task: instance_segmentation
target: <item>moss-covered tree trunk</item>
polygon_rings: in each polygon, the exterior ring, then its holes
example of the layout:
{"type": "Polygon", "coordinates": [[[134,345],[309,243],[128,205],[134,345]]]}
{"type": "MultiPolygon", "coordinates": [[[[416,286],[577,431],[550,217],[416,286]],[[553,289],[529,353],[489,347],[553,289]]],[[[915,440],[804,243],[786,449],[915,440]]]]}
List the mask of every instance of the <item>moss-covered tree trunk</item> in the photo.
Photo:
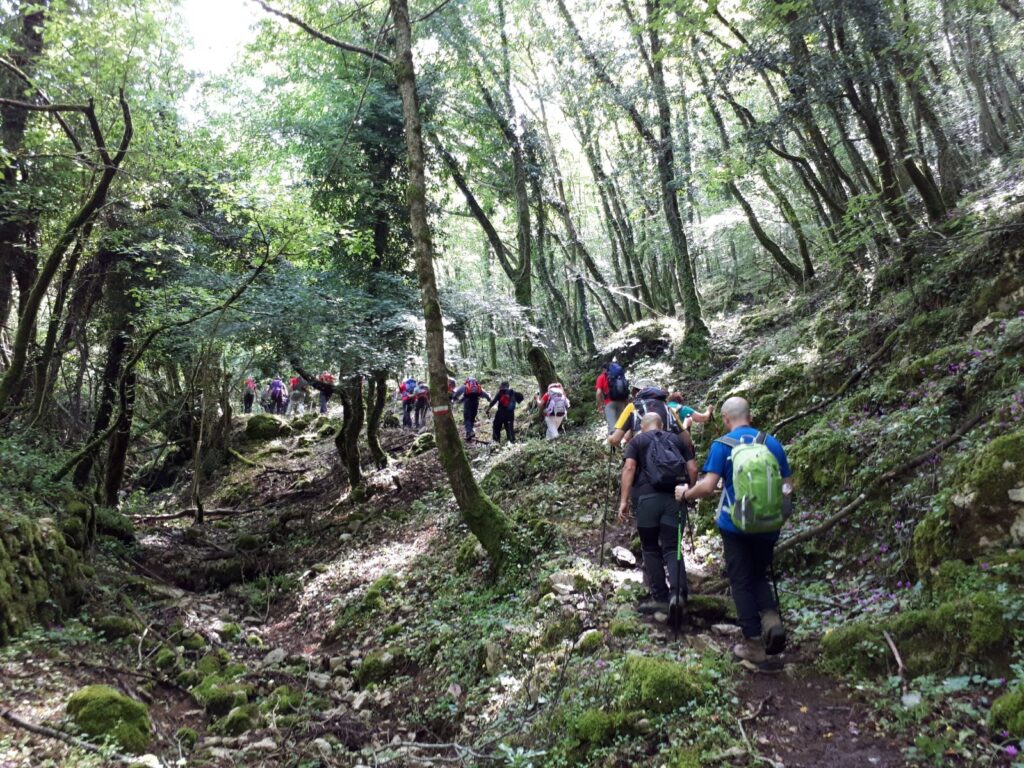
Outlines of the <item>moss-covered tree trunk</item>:
{"type": "Polygon", "coordinates": [[[386,372],[380,371],[374,374],[369,383],[367,398],[369,409],[367,420],[367,440],[370,453],[376,466],[380,469],[386,468],[388,464],[388,457],[380,442],[379,428],[387,402],[386,372]]]}
{"type": "Polygon", "coordinates": [[[352,491],[364,485],[358,441],[365,418],[365,404],[363,398],[362,376],[356,375],[348,380],[340,382],[339,392],[343,405],[343,423],[335,437],[335,446],[347,474],[352,491]]]}
{"type": "Polygon", "coordinates": [[[444,341],[444,329],[433,264],[434,254],[426,207],[425,159],[412,52],[412,34],[407,0],[391,0],[396,42],[396,52],[393,68],[402,100],[406,143],[409,157],[409,188],[408,195],[411,229],[414,243],[416,269],[420,284],[426,328],[426,346],[435,434],[439,455],[463,519],[486,550],[496,570],[501,570],[522,551],[522,545],[510,521],[476,483],[449,406],[444,341]]]}

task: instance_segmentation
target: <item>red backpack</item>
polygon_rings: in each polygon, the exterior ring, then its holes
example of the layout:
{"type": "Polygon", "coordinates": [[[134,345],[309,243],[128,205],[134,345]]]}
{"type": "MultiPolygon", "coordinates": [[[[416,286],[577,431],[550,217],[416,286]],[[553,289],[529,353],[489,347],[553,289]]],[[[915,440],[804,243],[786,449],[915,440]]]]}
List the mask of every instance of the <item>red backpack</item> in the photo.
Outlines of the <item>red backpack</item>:
{"type": "Polygon", "coordinates": [[[464,391],[466,395],[481,395],[482,390],[476,379],[472,378],[466,380],[464,387],[465,387],[464,391]]]}

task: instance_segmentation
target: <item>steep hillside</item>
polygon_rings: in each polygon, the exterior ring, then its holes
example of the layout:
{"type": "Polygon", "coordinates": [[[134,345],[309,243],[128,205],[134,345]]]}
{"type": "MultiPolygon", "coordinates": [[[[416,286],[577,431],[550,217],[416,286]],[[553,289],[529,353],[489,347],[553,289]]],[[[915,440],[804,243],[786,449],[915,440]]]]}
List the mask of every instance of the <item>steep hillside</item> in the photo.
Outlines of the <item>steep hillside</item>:
{"type": "MultiPolygon", "coordinates": [[[[826,286],[781,303],[769,297],[739,314],[724,311],[714,322],[711,356],[692,360],[672,322],[636,325],[606,343],[630,365],[631,373],[683,384],[694,406],[742,393],[752,401],[757,424],[774,430],[788,446],[797,478],[800,511],[784,536],[779,576],[784,617],[793,635],[783,675],[754,677],[728,659],[735,628],[709,502],[701,504],[685,549],[693,593],[689,622],[677,639],[659,617],[642,621],[632,607],[642,591],[634,532],[613,522],[611,508],[619,462],[604,451],[584,371],[575,387],[576,423],[553,444],[532,436],[513,447],[471,444],[471,462],[484,487],[525,532],[535,557],[496,580],[481,549],[460,522],[429,437],[388,428],[383,437],[392,465],[371,477],[366,499],[349,499],[334,449],[335,419],[306,415],[274,438],[237,418],[232,460],[205,490],[209,522],[194,528],[182,514],[187,489],[127,506],[135,537],[127,542],[101,535],[93,584],[79,618],[46,623],[0,650],[5,707],[25,723],[76,721],[79,735],[108,735],[107,752],[151,752],[169,766],[180,756],[190,765],[629,765],[1010,765],[1024,736],[1022,630],[1024,611],[1024,217],[1013,207],[984,227],[965,220],[963,237],[922,244],[915,288],[872,296],[826,286]],[[73,691],[104,682],[148,706],[128,730],[64,713],[73,691]],[[609,520],[602,559],[602,520],[609,520]]],[[[0,746],[9,765],[94,765],[99,757],[8,722],[0,724],[0,746]]],[[[694,429],[701,457],[719,426],[713,423],[694,429]]]]}

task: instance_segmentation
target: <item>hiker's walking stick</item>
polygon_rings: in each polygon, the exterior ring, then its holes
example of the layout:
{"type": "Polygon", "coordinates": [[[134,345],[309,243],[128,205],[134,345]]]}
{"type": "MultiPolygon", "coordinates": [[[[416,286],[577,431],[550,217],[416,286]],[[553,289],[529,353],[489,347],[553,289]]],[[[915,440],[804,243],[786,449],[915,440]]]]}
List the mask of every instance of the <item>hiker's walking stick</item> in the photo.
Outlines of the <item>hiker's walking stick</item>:
{"type": "Polygon", "coordinates": [[[688,519],[688,505],[684,502],[678,504],[677,513],[677,578],[675,592],[670,601],[669,612],[669,621],[674,631],[674,640],[678,640],[684,619],[687,599],[687,589],[685,583],[685,570],[683,552],[683,538],[684,518],[688,519]]]}
{"type": "Polygon", "coordinates": [[[613,495],[611,478],[612,456],[609,451],[607,462],[606,481],[608,488],[608,503],[602,516],[601,539],[599,557],[599,567],[603,567],[605,542],[606,538],[607,518],[611,511],[613,495]]]}

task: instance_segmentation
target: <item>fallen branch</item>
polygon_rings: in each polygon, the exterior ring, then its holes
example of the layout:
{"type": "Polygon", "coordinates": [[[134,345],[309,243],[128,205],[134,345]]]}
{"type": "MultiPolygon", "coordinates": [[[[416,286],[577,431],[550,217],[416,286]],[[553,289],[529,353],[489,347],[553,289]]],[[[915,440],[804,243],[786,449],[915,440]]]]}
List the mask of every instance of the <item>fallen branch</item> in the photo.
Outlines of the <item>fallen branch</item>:
{"type": "MultiPolygon", "coordinates": [[[[52,728],[27,721],[19,717],[9,710],[0,711],[0,718],[14,726],[34,734],[59,740],[94,754],[101,753],[101,748],[85,740],[52,728]]],[[[130,765],[138,764],[138,759],[119,753],[109,753],[105,748],[102,755],[107,759],[130,765]]]]}
{"type": "Polygon", "coordinates": [[[898,649],[891,635],[887,630],[883,630],[883,635],[892,653],[897,664],[898,672],[901,681],[903,693],[906,694],[908,689],[907,675],[907,671],[898,649]]]}
{"type": "Polygon", "coordinates": [[[783,763],[769,758],[762,755],[755,749],[745,730],[741,719],[737,719],[736,721],[745,747],[750,758],[755,762],[762,762],[766,763],[774,768],[785,768],[783,763]]]}
{"type": "Polygon", "coordinates": [[[766,706],[772,701],[774,694],[769,693],[750,714],[740,717],[739,722],[744,722],[756,719],[758,717],[762,714],[766,706]]]}
{"type": "MultiPolygon", "coordinates": [[[[194,508],[187,508],[174,513],[164,515],[142,516],[133,516],[128,518],[134,522],[152,523],[178,519],[190,516],[194,516],[197,510],[194,508]]],[[[259,508],[236,509],[230,508],[218,508],[210,510],[204,509],[204,516],[229,516],[250,513],[255,511],[259,508]]]]}
{"type": "Polygon", "coordinates": [[[251,460],[232,448],[228,448],[229,453],[234,457],[243,463],[261,470],[266,471],[266,467],[253,460],[251,460]]]}
{"type": "Polygon", "coordinates": [[[892,332],[886,339],[883,344],[868,360],[856,367],[854,371],[832,395],[814,406],[784,419],[774,426],[771,432],[777,435],[779,430],[788,425],[815,413],[820,412],[843,396],[894,346],[899,336],[899,330],[892,332]]]}

